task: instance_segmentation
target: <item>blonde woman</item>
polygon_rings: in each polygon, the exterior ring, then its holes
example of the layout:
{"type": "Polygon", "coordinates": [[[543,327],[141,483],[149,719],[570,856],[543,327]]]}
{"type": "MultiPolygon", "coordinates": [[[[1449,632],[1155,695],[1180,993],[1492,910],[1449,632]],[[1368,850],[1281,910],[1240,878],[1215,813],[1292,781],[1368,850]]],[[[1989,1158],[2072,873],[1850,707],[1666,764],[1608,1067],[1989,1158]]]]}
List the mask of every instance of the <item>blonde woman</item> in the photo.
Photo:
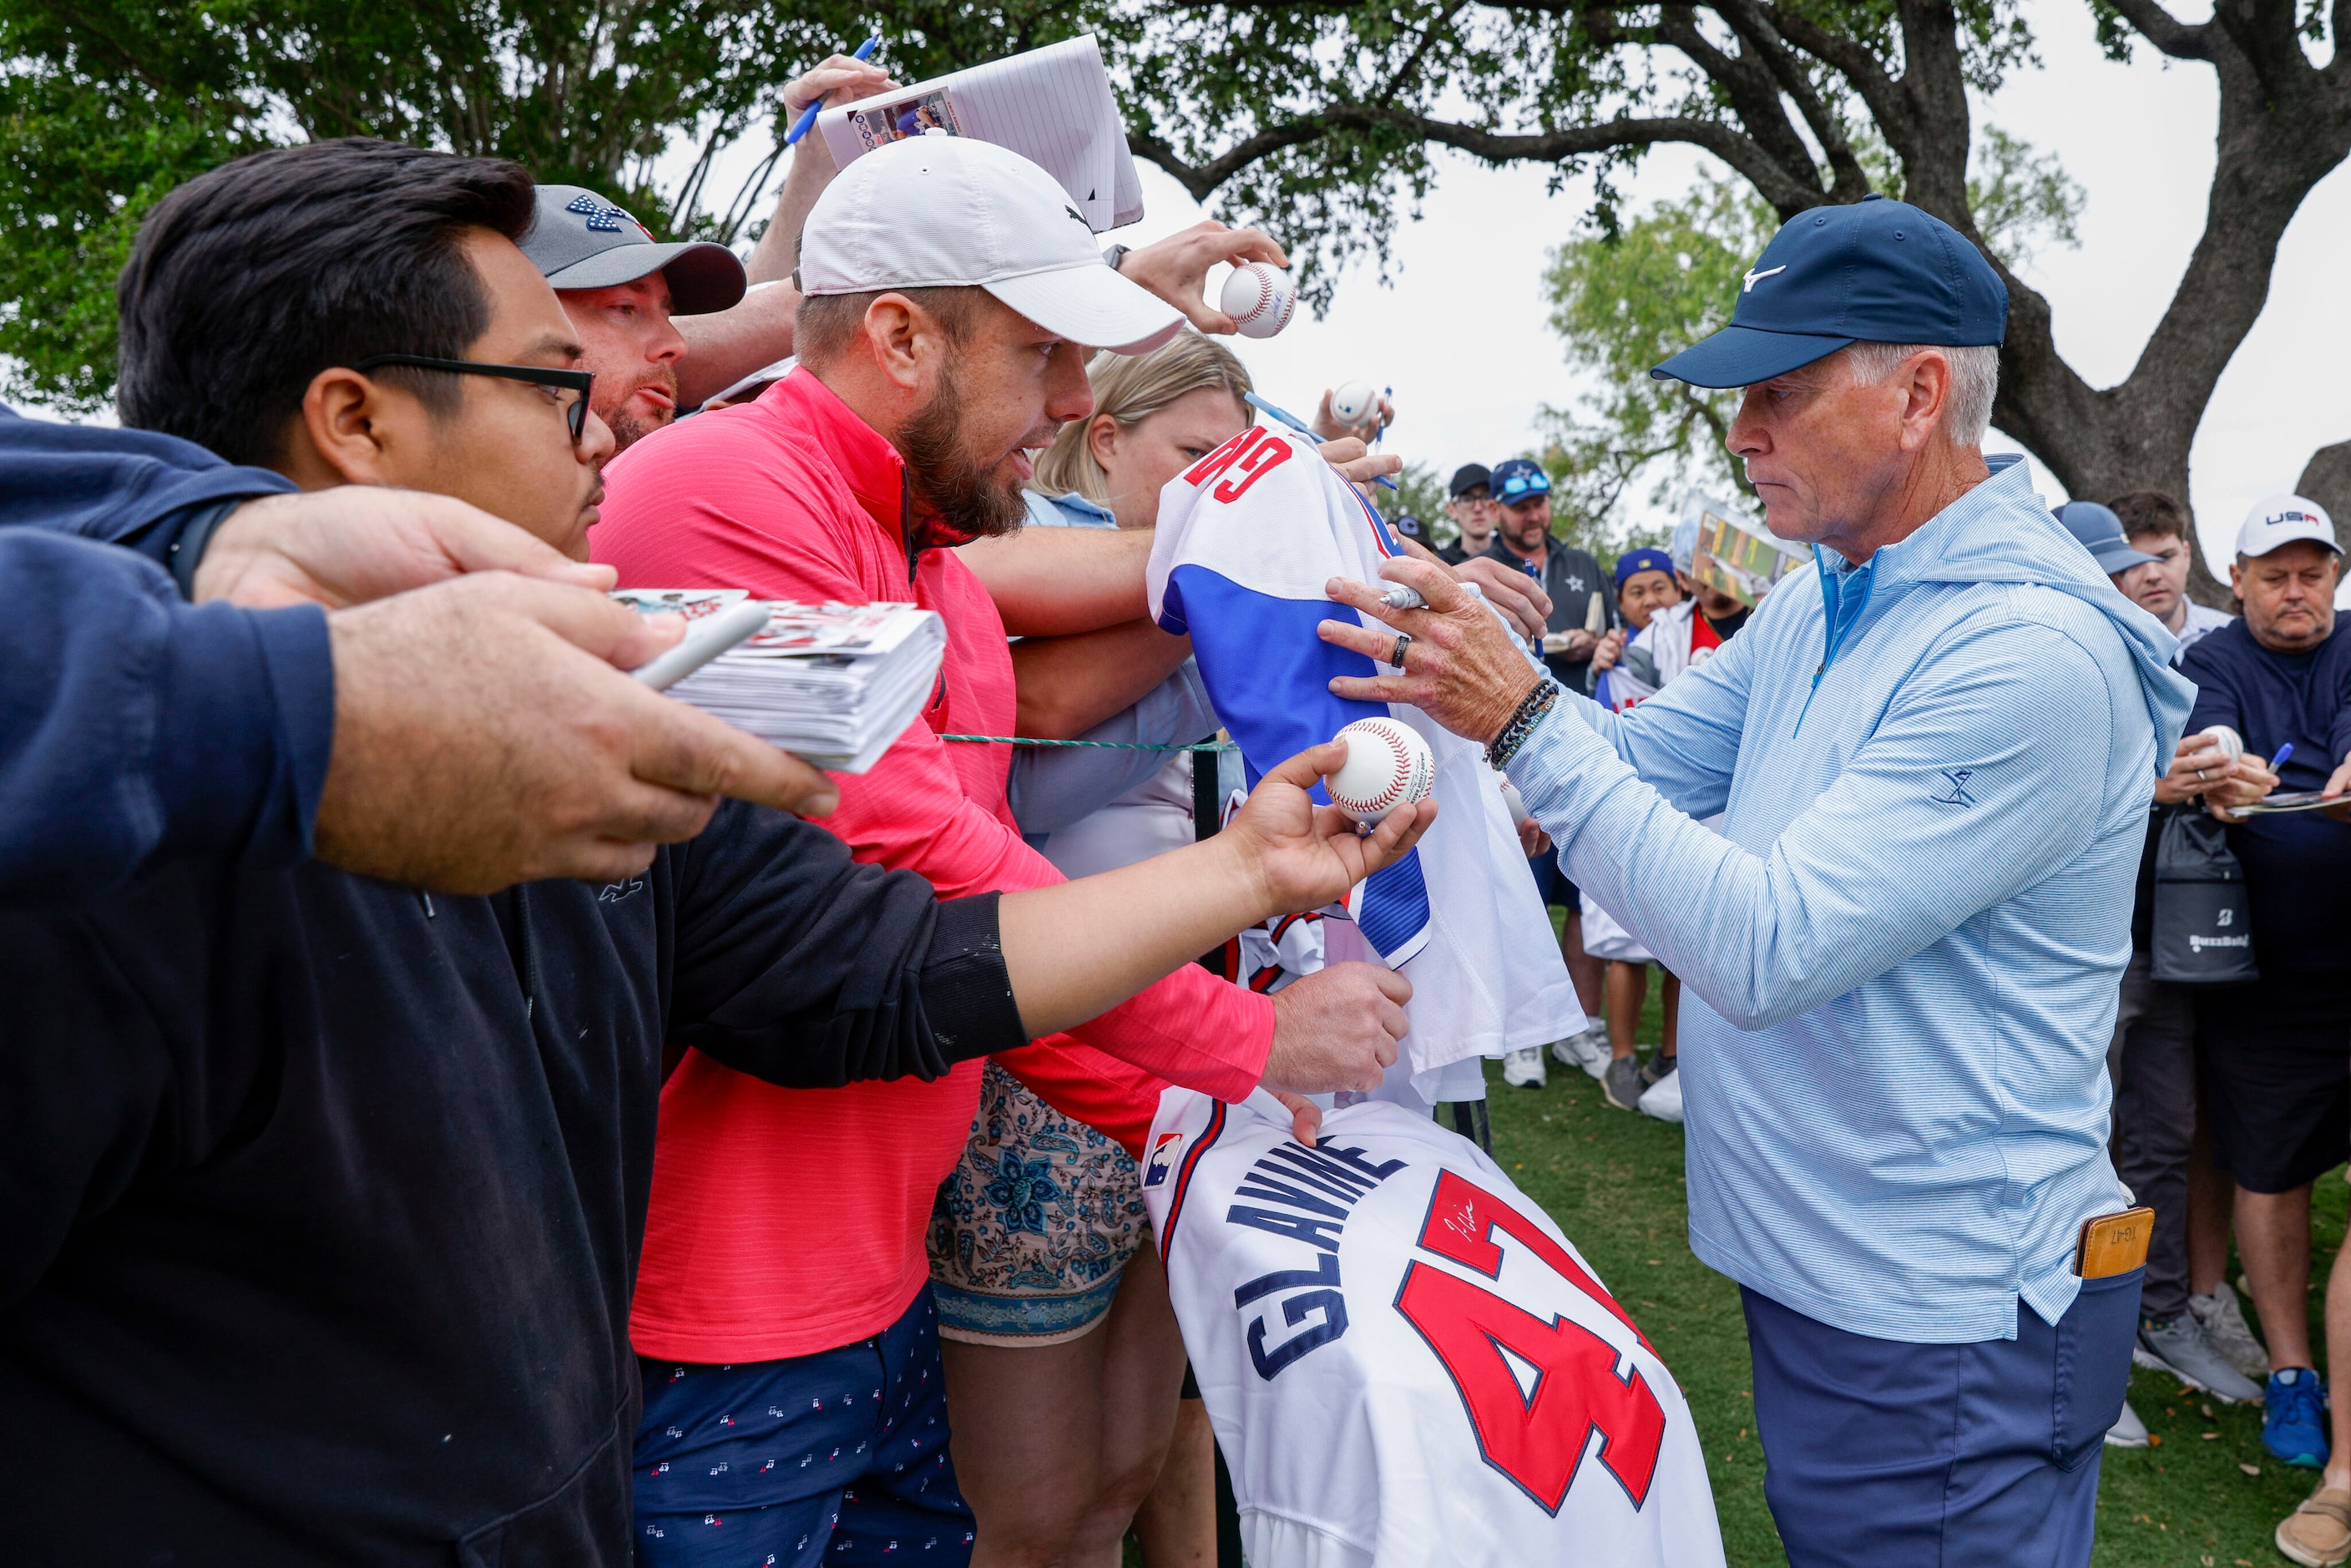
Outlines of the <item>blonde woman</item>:
{"type": "MultiPolygon", "coordinates": [[[[1210,1438],[1197,1400],[1186,1401],[1185,1440],[1170,1463],[1186,1358],[1143,1210],[1135,1163],[1105,1134],[1059,1113],[991,1064],[967,1155],[941,1189],[930,1246],[959,1482],[978,1520],[975,1564],[1115,1565],[1130,1521],[1144,1534],[1151,1564],[1214,1561],[1210,1438]],[[1136,1519],[1165,1469],[1168,1482],[1136,1519]]],[[[1031,526],[1150,528],[1163,485],[1249,423],[1247,373],[1228,350],[1189,330],[1150,355],[1098,358],[1092,370],[1096,413],[1067,426],[1040,461],[1029,500],[1031,526]]],[[[1193,754],[1167,751],[1021,749],[1009,793],[1025,832],[1065,874],[1081,875],[1146,858],[1194,840],[1193,754]]],[[[1141,622],[1082,636],[1016,643],[1023,734],[1061,734],[1061,682],[1078,668],[1113,661],[1130,674],[1137,700],[1084,737],[1175,747],[1208,737],[1217,727],[1183,641],[1141,622]]]]}

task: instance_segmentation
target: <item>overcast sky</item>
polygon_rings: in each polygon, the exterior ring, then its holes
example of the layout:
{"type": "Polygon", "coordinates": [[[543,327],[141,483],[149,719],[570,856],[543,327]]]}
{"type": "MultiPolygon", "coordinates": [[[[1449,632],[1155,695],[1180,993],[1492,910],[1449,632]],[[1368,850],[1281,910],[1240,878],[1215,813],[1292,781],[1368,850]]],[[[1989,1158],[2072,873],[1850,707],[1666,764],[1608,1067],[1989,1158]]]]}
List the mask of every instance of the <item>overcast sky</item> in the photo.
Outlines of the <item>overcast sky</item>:
{"type": "MultiPolygon", "coordinates": [[[[1364,263],[1343,277],[1326,319],[1298,318],[1278,340],[1237,344],[1268,398],[1305,413],[1322,388],[1355,378],[1394,387],[1399,413],[1387,446],[1447,474],[1462,461],[1491,462],[1535,444],[1539,407],[1572,403],[1583,385],[1548,329],[1541,280],[1549,250],[1570,234],[1589,209],[1589,184],[1577,181],[1549,195],[1541,167],[1494,169],[1441,152],[1438,176],[1419,219],[1399,225],[1387,285],[1364,263]]],[[[2109,63],[2094,46],[2089,9],[2078,0],[2027,0],[2043,65],[2019,71],[2000,95],[1977,105],[1978,118],[2055,152],[2086,193],[2079,249],[2047,248],[2024,270],[2053,302],[2058,349],[2094,386],[2125,377],[2176,285],[2200,227],[2212,161],[2216,98],[2208,68],[2168,64],[2145,45],[2129,66],[2109,63]]],[[[2192,500],[2209,556],[2221,575],[2234,528],[2255,501],[2292,486],[2314,448],[2351,436],[2351,392],[2337,368],[2351,359],[2351,311],[2343,306],[2345,247],[2351,243],[2351,170],[2339,169],[2312,193],[2283,240],[2265,310],[2221,379],[2191,453],[2192,500]]],[[[1206,216],[1172,179],[1142,163],[1148,217],[1115,237],[1137,245],[1206,216]]],[[[1687,190],[1702,155],[1670,146],[1653,152],[1625,189],[1630,212],[1687,190]]],[[[747,170],[764,146],[730,148],[712,188],[727,189],[727,169],[747,170]]],[[[2042,491],[2053,503],[2068,497],[2036,462],[2042,491]]],[[[1990,450],[2019,449],[1995,431],[1990,450]]]]}
{"type": "MultiPolygon", "coordinates": [[[[1448,472],[1461,461],[1490,462],[1535,443],[1538,407],[1568,403],[1580,387],[1548,328],[1540,281],[1548,253],[1585,214],[1590,189],[1580,182],[1547,196],[1541,168],[1494,169],[1447,152],[1420,220],[1401,226],[1394,249],[1397,267],[1384,288],[1366,264],[1343,278],[1326,319],[1299,319],[1276,340],[1238,345],[1270,399],[1304,413],[1323,386],[1355,378],[1395,387],[1399,413],[1388,446],[1448,472]]],[[[2165,63],[2144,45],[2131,66],[2109,64],[2095,47],[2088,8],[2077,0],[2028,0],[2044,66],[2022,71],[1978,116],[2059,155],[2087,194],[2079,250],[2047,249],[2026,272],[2053,302],[2058,349],[2094,386],[2111,385],[2126,375],[2174,289],[2199,232],[2212,164],[2216,97],[2209,68],[2165,63]]],[[[2194,511],[2217,570],[2244,513],[2262,497],[2291,488],[2314,448],[2351,436],[2351,392],[2337,371],[2351,349],[2351,312],[2343,306],[2345,248],[2351,236],[2351,173],[2339,170],[2314,191],[2283,239],[2266,309],[2220,382],[2191,455],[2194,511]]],[[[1143,164],[1148,218],[1116,236],[1131,244],[1179,228],[1205,214],[1172,180],[1143,164]]],[[[1627,191],[1632,212],[1686,189],[1702,156],[1671,147],[1653,152],[1627,191]]],[[[2053,503],[2068,497],[2036,463],[2043,493],[2053,503]]],[[[1989,450],[2021,449],[1996,432],[1989,450]]]]}

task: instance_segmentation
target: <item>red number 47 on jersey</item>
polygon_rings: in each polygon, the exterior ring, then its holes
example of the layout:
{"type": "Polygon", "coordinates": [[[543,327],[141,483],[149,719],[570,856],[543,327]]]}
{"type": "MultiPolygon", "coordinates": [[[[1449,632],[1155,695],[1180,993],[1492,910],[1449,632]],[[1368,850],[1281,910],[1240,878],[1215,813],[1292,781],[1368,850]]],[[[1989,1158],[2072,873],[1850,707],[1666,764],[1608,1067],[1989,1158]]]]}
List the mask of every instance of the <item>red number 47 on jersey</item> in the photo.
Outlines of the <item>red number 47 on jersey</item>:
{"type": "MultiPolygon", "coordinates": [[[[1565,1501],[1594,1429],[1604,1437],[1598,1458],[1638,1510],[1644,1502],[1658,1462],[1665,1428],[1664,1410],[1636,1366],[1617,1376],[1618,1352],[1606,1339],[1563,1317],[1546,1320],[1448,1270],[1415,1261],[1406,1271],[1395,1305],[1443,1364],[1463,1402],[1483,1458],[1554,1516],[1565,1501]],[[1532,1390],[1524,1388],[1504,1349],[1537,1370],[1532,1390]]],[[[1502,1252],[1492,1233],[1505,1233],[1626,1325],[1649,1348],[1627,1314],[1568,1252],[1511,1206],[1452,1170],[1441,1174],[1417,1245],[1423,1249],[1499,1281],[1502,1252]]]]}

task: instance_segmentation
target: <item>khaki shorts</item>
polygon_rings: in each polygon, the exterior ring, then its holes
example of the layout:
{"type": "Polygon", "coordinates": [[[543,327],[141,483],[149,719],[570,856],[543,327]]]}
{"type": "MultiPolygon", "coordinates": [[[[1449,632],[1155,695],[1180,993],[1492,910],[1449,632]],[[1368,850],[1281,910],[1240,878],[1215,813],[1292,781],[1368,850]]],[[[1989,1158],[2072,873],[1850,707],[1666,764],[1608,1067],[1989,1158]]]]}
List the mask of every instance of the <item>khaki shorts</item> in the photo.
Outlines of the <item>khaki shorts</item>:
{"type": "Polygon", "coordinates": [[[1136,1165],[1113,1140],[1055,1110],[991,1061],[984,1071],[978,1111],[965,1153],[938,1191],[927,1243],[941,1337],[966,1343],[1040,1346],[1076,1340],[1107,1318],[1125,1263],[1149,1238],[1136,1165]]]}

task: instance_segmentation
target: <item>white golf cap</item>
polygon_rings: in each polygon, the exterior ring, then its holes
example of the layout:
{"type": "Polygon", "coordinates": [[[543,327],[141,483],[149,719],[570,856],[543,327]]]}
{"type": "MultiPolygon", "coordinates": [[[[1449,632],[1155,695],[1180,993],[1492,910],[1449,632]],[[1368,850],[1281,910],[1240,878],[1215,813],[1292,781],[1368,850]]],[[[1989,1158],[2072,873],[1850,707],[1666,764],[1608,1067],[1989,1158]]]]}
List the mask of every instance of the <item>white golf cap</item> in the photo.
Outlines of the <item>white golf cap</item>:
{"type": "Polygon", "coordinates": [[[809,214],[799,252],[799,280],[803,295],[823,296],[900,288],[979,287],[1040,328],[1078,343],[1123,354],[1144,353],[1170,340],[1185,324],[1182,313],[1112,269],[1102,259],[1091,230],[1058,183],[1040,166],[1001,146],[967,137],[926,133],[881,147],[854,160],[832,180],[809,214]]]}
{"type": "Polygon", "coordinates": [[[2315,502],[2296,495],[2285,494],[2272,497],[2256,505],[2245,518],[2238,535],[2236,553],[2248,558],[2260,557],[2289,542],[2309,540],[2341,554],[2328,513],[2315,502]]]}

